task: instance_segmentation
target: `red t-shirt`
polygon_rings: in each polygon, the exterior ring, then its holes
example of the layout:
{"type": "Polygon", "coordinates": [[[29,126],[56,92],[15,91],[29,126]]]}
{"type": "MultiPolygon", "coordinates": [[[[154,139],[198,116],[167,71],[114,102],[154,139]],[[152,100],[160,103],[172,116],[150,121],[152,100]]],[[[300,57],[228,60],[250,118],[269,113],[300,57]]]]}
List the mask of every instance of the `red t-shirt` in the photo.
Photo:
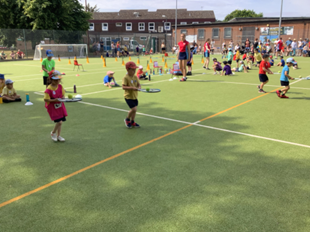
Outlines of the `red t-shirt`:
{"type": "Polygon", "coordinates": [[[21,51],[17,52],[18,55],[20,56],[24,53],[21,51]]]}
{"type": "Polygon", "coordinates": [[[259,73],[260,74],[266,74],[266,73],[263,69],[263,68],[267,69],[271,67],[269,62],[267,62],[263,60],[260,64],[259,73]]]}
{"type": "Polygon", "coordinates": [[[282,40],[279,40],[278,43],[278,49],[281,50],[283,46],[283,44],[282,40]]]}
{"type": "Polygon", "coordinates": [[[184,40],[185,41],[180,41],[178,44],[179,48],[180,48],[179,52],[186,52],[187,46],[189,43],[188,41],[184,40]]]}
{"type": "Polygon", "coordinates": [[[210,52],[211,47],[209,43],[207,41],[204,46],[204,52],[208,51],[207,50],[206,48],[207,46],[210,52]]]}
{"type": "Polygon", "coordinates": [[[242,58],[243,60],[246,59],[247,55],[245,53],[242,58]]]}
{"type": "Polygon", "coordinates": [[[137,73],[138,77],[139,75],[143,75],[143,70],[139,69],[138,69],[137,73]]]}

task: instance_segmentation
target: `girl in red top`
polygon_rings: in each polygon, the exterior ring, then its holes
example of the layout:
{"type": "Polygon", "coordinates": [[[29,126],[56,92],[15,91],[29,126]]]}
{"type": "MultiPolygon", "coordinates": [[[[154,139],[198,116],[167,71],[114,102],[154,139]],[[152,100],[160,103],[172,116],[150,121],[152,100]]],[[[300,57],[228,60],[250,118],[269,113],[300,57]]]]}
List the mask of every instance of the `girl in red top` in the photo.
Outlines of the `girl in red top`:
{"type": "Polygon", "coordinates": [[[204,45],[204,56],[206,59],[206,60],[203,67],[204,68],[208,70],[210,70],[209,67],[209,62],[211,50],[210,41],[209,37],[206,41],[206,43],[204,45]]]}
{"type": "Polygon", "coordinates": [[[181,40],[178,44],[179,48],[178,58],[179,62],[179,67],[182,72],[183,76],[183,77],[180,81],[182,82],[187,80],[186,73],[186,65],[190,60],[190,48],[189,43],[185,38],[185,34],[181,34],[181,40]]]}
{"type": "Polygon", "coordinates": [[[116,46],[117,52],[117,56],[119,59],[120,51],[120,43],[118,40],[116,46]]]}

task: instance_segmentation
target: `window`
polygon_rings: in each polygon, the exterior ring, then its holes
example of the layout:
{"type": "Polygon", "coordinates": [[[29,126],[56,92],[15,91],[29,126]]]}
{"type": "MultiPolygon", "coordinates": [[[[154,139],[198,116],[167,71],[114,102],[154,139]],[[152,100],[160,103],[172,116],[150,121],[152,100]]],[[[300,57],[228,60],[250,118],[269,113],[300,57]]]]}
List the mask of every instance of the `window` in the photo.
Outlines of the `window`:
{"type": "Polygon", "coordinates": [[[149,31],[154,31],[155,29],[155,23],[149,23],[148,25],[149,31]]]}
{"type": "Polygon", "coordinates": [[[122,27],[122,23],[121,22],[117,22],[119,23],[116,23],[116,27],[122,27]]]}
{"type": "Polygon", "coordinates": [[[147,37],[146,36],[142,36],[141,35],[140,40],[147,40],[147,37]]]}
{"type": "Polygon", "coordinates": [[[163,26],[158,26],[158,32],[163,32],[163,26]]]}
{"type": "Polygon", "coordinates": [[[164,28],[166,31],[170,31],[171,29],[171,23],[169,22],[165,22],[164,24],[164,28]]]}
{"type": "Polygon", "coordinates": [[[212,38],[219,38],[219,28],[213,28],[212,31],[212,38]]]}
{"type": "Polygon", "coordinates": [[[204,39],[205,37],[205,29],[198,29],[198,39],[204,39]]]}
{"type": "Polygon", "coordinates": [[[192,22],[192,24],[199,24],[199,22],[192,22]]]}
{"type": "Polygon", "coordinates": [[[102,31],[108,31],[108,23],[102,23],[102,31]]]}
{"type": "Polygon", "coordinates": [[[181,30],[181,34],[187,34],[187,30],[181,30]]]}
{"type": "Polygon", "coordinates": [[[205,21],[207,22],[203,22],[206,23],[211,24],[211,22],[209,21],[205,21]]]}
{"type": "Polygon", "coordinates": [[[138,23],[138,30],[141,31],[145,31],[145,23],[138,23]]]}
{"type": "Polygon", "coordinates": [[[123,41],[129,41],[131,39],[128,37],[123,37],[123,41]]]}
{"type": "Polygon", "coordinates": [[[224,28],[224,38],[231,38],[231,28],[224,28]]]}
{"type": "Polygon", "coordinates": [[[126,31],[132,31],[132,23],[126,23],[126,31]]]}
{"type": "Polygon", "coordinates": [[[182,25],[187,25],[187,22],[183,22],[179,23],[182,25]]]}
{"type": "Polygon", "coordinates": [[[94,31],[94,23],[89,23],[89,31],[94,31]]]}

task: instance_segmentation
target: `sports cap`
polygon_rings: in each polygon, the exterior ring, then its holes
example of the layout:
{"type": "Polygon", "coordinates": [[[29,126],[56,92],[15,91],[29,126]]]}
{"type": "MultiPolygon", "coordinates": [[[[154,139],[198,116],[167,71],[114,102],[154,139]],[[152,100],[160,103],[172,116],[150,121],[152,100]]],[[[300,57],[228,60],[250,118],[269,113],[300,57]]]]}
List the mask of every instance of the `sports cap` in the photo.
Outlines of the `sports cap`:
{"type": "Polygon", "coordinates": [[[109,72],[108,70],[107,75],[114,74],[116,72],[110,71],[109,72]]]}
{"type": "Polygon", "coordinates": [[[141,65],[140,64],[139,69],[143,69],[143,66],[141,65]]]}
{"type": "Polygon", "coordinates": [[[130,61],[131,62],[127,62],[126,65],[126,70],[131,69],[137,69],[138,68],[134,62],[130,61]]]}
{"type": "Polygon", "coordinates": [[[49,73],[49,77],[54,80],[58,80],[62,78],[61,75],[62,75],[59,71],[55,70],[54,70],[50,72],[49,73]]]}
{"type": "Polygon", "coordinates": [[[293,63],[294,61],[294,59],[292,58],[288,58],[286,61],[286,63],[293,63]]]}
{"type": "Polygon", "coordinates": [[[52,52],[52,50],[46,50],[46,53],[47,57],[53,57],[54,56],[52,52]]]}
{"type": "Polygon", "coordinates": [[[6,85],[9,84],[15,83],[10,79],[7,79],[5,82],[6,85]]]}
{"type": "Polygon", "coordinates": [[[4,76],[4,74],[0,74],[0,79],[5,79],[4,76]]]}

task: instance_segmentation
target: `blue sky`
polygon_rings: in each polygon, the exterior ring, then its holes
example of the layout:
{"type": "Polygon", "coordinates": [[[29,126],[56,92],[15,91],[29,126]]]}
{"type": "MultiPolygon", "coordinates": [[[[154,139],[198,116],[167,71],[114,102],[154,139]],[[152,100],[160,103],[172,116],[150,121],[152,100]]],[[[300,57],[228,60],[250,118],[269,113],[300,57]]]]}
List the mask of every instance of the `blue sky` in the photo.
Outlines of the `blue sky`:
{"type": "MultiPolygon", "coordinates": [[[[228,14],[236,9],[248,9],[256,11],[258,13],[262,12],[266,17],[274,17],[279,16],[280,12],[280,8],[281,0],[219,0],[208,1],[198,0],[190,1],[182,0],[178,0],[178,8],[186,8],[189,10],[213,10],[217,19],[221,20],[228,14]]],[[[97,5],[102,12],[116,12],[122,9],[148,9],[152,11],[159,9],[175,9],[175,0],[135,0],[131,1],[125,0],[110,1],[104,0],[88,0],[86,1],[92,5],[98,4],[97,5]]],[[[295,1],[284,0],[283,15],[285,17],[298,17],[303,16],[310,17],[309,4],[309,0],[293,0],[295,1]]],[[[83,5],[86,0],[80,0],[83,5]]]]}

